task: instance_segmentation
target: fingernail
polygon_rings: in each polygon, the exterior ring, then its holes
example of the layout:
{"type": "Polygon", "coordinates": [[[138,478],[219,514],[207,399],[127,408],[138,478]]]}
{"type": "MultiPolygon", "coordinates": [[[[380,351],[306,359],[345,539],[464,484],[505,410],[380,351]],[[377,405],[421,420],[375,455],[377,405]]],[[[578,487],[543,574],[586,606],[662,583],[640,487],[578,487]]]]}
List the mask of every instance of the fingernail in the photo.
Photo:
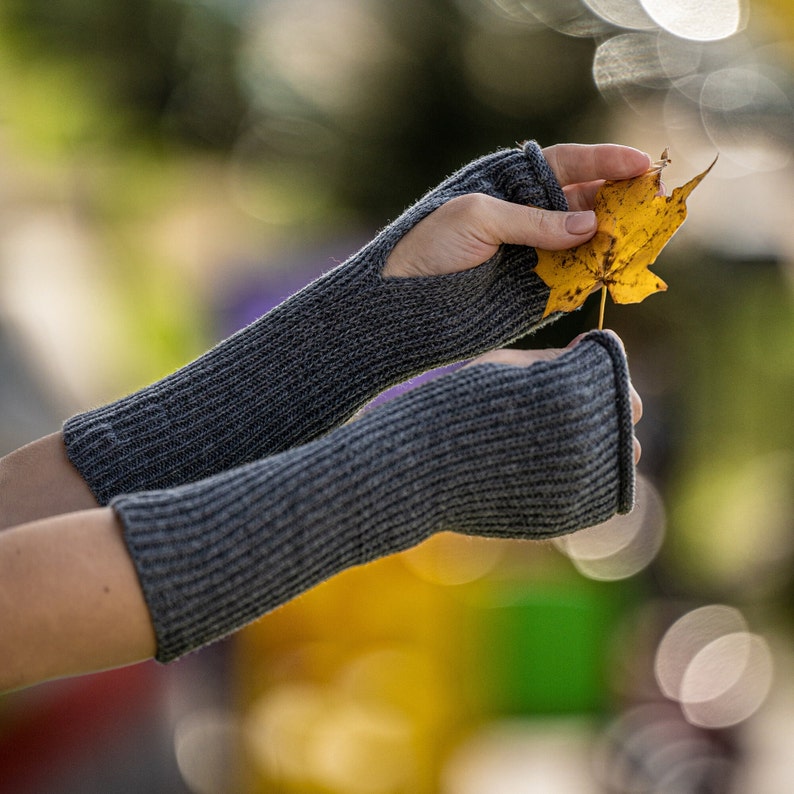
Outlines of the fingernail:
{"type": "Polygon", "coordinates": [[[567,232],[571,234],[583,234],[593,231],[596,225],[596,219],[594,211],[583,211],[568,214],[565,221],[565,227],[567,232]]]}

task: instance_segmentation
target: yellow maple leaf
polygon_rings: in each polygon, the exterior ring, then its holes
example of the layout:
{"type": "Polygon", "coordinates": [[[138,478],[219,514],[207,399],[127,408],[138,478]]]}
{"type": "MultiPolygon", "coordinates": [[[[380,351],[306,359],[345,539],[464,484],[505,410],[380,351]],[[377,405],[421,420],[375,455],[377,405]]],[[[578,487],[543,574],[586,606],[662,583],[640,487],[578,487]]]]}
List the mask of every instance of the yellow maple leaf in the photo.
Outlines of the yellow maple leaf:
{"type": "Polygon", "coordinates": [[[605,182],[596,196],[594,208],[598,225],[596,234],[586,243],[575,248],[559,251],[538,250],[538,262],[535,271],[551,289],[543,317],[557,311],[568,312],[580,307],[591,293],[600,286],[602,290],[600,328],[603,324],[604,303],[607,290],[615,303],[638,303],[652,293],[668,289],[666,283],[648,269],[662,249],[685,220],[687,213],[686,200],[718,160],[716,156],[709,167],[684,185],[673,190],[671,195],[663,195],[661,189],[661,170],[670,162],[666,149],[662,156],[646,173],[631,179],[605,182]]]}

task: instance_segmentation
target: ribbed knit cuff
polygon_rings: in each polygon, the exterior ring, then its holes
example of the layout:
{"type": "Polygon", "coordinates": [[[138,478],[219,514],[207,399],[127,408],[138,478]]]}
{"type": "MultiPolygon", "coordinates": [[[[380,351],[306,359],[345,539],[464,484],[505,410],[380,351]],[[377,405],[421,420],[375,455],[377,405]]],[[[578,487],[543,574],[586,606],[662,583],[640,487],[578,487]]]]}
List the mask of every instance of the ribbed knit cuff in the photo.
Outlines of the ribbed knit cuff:
{"type": "Polygon", "coordinates": [[[124,526],[125,539],[140,580],[157,635],[159,661],[167,662],[233,631],[342,570],[414,546],[436,531],[451,530],[477,535],[518,538],[548,538],[600,522],[632,507],[634,480],[631,412],[626,364],[620,344],[608,335],[596,332],[557,359],[523,368],[494,364],[473,365],[419,387],[314,442],[196,483],[169,490],[126,495],[111,502],[124,526]]]}
{"type": "Polygon", "coordinates": [[[364,249],[266,315],[177,372],[121,400],[69,419],[63,430],[68,455],[102,505],[119,493],[165,488],[204,478],[238,465],[305,443],[344,423],[360,407],[383,390],[421,372],[489,350],[520,337],[539,325],[549,290],[533,271],[537,258],[533,248],[505,245],[488,263],[467,272],[428,278],[384,279],[381,275],[388,254],[408,230],[440,205],[457,196],[478,191],[513,202],[565,210],[565,197],[536,143],[526,143],[523,148],[496,152],[464,167],[411,207],[364,249]]]}

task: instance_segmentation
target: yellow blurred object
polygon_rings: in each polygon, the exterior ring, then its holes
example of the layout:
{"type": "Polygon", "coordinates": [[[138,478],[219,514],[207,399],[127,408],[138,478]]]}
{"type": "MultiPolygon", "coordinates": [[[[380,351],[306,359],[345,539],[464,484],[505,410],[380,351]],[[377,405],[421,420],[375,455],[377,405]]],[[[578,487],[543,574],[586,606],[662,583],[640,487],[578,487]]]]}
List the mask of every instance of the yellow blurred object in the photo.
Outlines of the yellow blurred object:
{"type": "Polygon", "coordinates": [[[794,4],[789,0],[752,0],[750,11],[751,15],[760,12],[766,17],[767,24],[775,30],[777,36],[781,39],[787,36],[794,36],[794,4]]]}
{"type": "Polygon", "coordinates": [[[456,694],[455,671],[447,663],[454,602],[442,589],[413,574],[399,555],[344,572],[269,615],[242,632],[237,645],[239,700],[245,727],[250,794],[279,790],[305,794],[336,792],[348,794],[433,794],[448,733],[460,722],[462,710],[456,694]]]}

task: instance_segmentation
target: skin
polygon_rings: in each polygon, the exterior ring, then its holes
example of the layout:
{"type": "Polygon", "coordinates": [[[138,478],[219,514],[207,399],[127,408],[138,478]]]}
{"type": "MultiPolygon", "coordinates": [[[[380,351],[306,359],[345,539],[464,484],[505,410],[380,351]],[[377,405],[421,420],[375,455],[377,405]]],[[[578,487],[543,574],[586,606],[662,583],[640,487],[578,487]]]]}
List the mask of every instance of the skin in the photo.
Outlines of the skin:
{"type": "MultiPolygon", "coordinates": [[[[155,656],[156,639],[134,567],[124,544],[121,525],[111,509],[99,507],[88,486],[67,458],[62,435],[55,432],[0,459],[0,534],[0,692],[52,679],[130,664],[155,656]]],[[[555,250],[580,245],[595,234],[596,220],[591,208],[598,188],[605,179],[629,178],[646,171],[652,158],[636,149],[608,144],[592,146],[565,144],[543,150],[567,196],[572,212],[555,212],[520,206],[479,194],[454,198],[419,223],[395,246],[382,275],[391,278],[436,275],[471,269],[488,260],[502,243],[529,245],[555,250]]],[[[499,350],[479,358],[521,367],[562,354],[560,350],[527,351],[499,350]]],[[[634,423],[641,417],[641,399],[632,388],[634,423]]],[[[639,459],[639,445],[635,442],[635,458],[639,459]]]]}
{"type": "Polygon", "coordinates": [[[134,567],[127,553],[119,526],[111,509],[104,508],[70,513],[25,524],[0,533],[0,624],[3,628],[0,643],[0,691],[10,690],[47,680],[120,666],[151,658],[156,650],[155,637],[134,567]]]}
{"type": "Polygon", "coordinates": [[[542,150],[564,191],[571,211],[557,212],[513,204],[482,194],[469,194],[450,200],[409,231],[394,248],[383,271],[385,277],[427,276],[457,272],[475,267],[493,256],[502,243],[525,245],[552,250],[560,250],[581,245],[596,233],[596,217],[592,210],[597,192],[605,180],[630,178],[644,173],[653,163],[649,155],[633,148],[611,144],[589,146],[578,144],[559,144],[542,150]]]}

